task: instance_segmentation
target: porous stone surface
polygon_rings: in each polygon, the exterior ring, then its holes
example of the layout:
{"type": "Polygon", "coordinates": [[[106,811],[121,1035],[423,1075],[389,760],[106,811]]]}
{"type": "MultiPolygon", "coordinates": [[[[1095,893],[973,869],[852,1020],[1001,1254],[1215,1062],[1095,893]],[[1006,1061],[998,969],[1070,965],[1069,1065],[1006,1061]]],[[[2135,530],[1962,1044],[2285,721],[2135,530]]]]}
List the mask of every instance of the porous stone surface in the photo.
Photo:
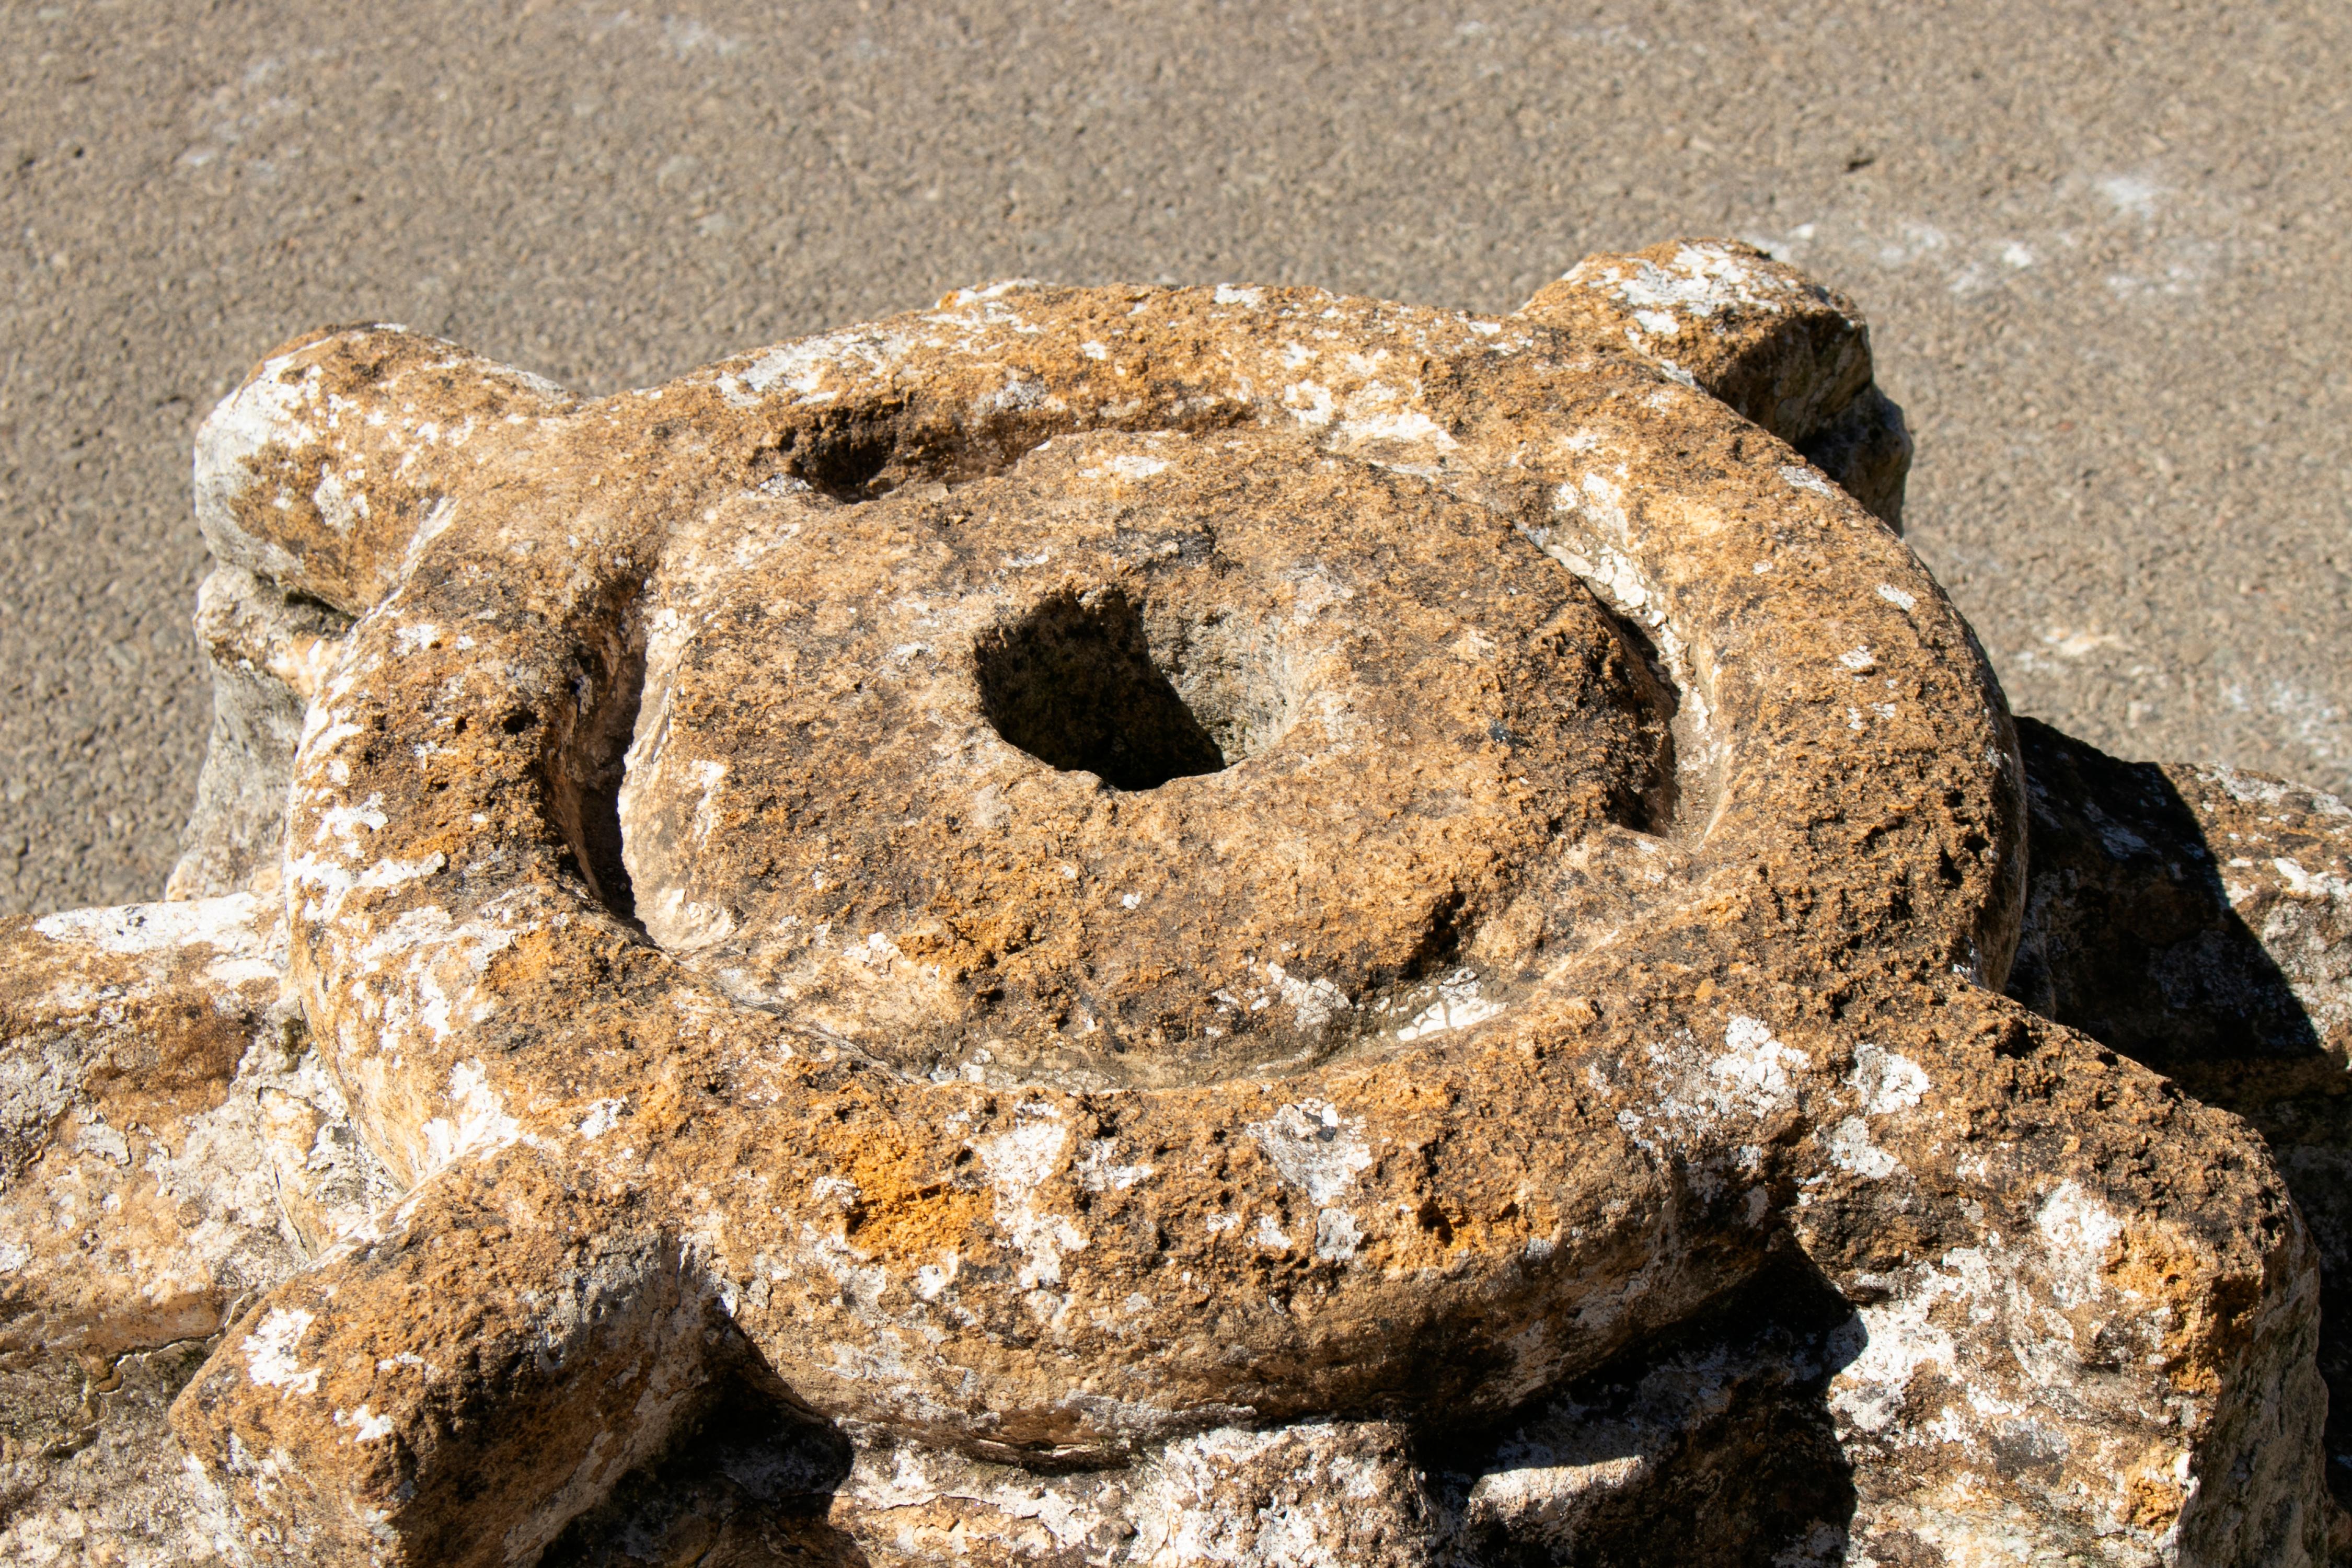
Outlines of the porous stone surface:
{"type": "Polygon", "coordinates": [[[11,1126],[5,1331],[27,1375],[13,1536],[33,1552],[264,1563],[2296,1563],[2325,1553],[2317,1256],[2261,1136],[2109,1046],[2001,994],[2025,924],[2031,973],[2063,971],[2069,929],[2027,871],[2028,791],[2014,728],[1967,626],[1883,521],[1791,444],[1875,419],[1877,458],[1839,470],[1886,515],[1901,485],[1852,309],[1737,247],[1694,241],[1586,264],[1501,321],[1277,289],[992,289],[593,403],[394,328],[326,332],[274,353],[209,420],[197,452],[197,515],[219,562],[200,619],[230,686],[179,889],[195,900],[65,915],[0,930],[11,1126]]]}
{"type": "Polygon", "coordinates": [[[2243,1117],[2263,1134],[2317,1244],[2324,1289],[2320,1364],[2329,1384],[2328,1477],[2339,1502],[2352,1501],[2352,809],[2326,793],[2221,767],[2124,763],[2042,726],[2021,725],[2032,791],[2033,894],[2011,993],[2038,1010],[2087,1032],[2175,1079],[2188,1092],[2243,1117]]]}
{"type": "Polygon", "coordinates": [[[0,1557],[20,1562],[183,1563],[232,1549],[237,1528],[202,1486],[191,1488],[163,1423],[164,1408],[238,1311],[360,1226],[398,1194],[351,1128],[343,1101],[283,996],[282,922],[248,893],[12,921],[0,930],[5,1121],[0,1126],[0,1557]]]}
{"type": "Polygon", "coordinates": [[[617,805],[635,909],[651,936],[747,1005],[782,1010],[915,1072],[995,1082],[1171,1083],[1303,1064],[1366,1040],[1409,1041],[1443,1025],[1441,973],[1474,963],[1489,993],[1572,938],[1547,868],[1559,843],[1669,816],[1675,775],[1667,699],[1633,635],[1493,511],[1370,464],[1301,461],[1288,437],[1063,436],[1006,474],[955,487],[913,486],[849,507],[806,489],[729,502],[677,546],[649,602],[645,699],[617,805]]]}
{"type": "Polygon", "coordinates": [[[1899,409],[1875,387],[1866,323],[1852,300],[1750,246],[1735,241],[1669,241],[1630,255],[1591,257],[1534,296],[1521,314],[1605,340],[1612,332],[1677,379],[1704,389],[1794,447],[1882,520],[1898,528],[1913,445],[1899,409]]]}

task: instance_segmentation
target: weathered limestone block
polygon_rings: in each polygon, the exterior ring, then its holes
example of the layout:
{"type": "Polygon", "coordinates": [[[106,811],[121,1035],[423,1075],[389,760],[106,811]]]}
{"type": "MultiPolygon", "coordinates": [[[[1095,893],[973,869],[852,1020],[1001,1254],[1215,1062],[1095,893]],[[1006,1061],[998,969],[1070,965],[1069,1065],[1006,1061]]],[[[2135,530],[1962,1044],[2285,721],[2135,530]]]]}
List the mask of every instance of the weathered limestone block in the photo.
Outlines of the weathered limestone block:
{"type": "Polygon", "coordinates": [[[2032,963],[2063,968],[2044,884],[2027,884],[2027,778],[2000,694],[1963,622],[1888,527],[1907,453],[1850,306],[1740,247],[1700,242],[1592,262],[1501,321],[1284,289],[992,289],[592,403],[396,329],[324,333],[268,359],[200,437],[197,511],[219,562],[200,621],[236,698],[175,889],[250,892],[8,927],[0,1003],[18,1163],[0,1218],[8,1317],[33,1366],[111,1366],[23,1403],[81,1436],[16,1459],[26,1551],[263,1563],[2315,1563],[2325,1551],[2319,1277],[2311,1235],[2259,1135],[2126,1055],[2001,994],[2030,907],[2032,963]],[[122,1078],[180,1109],[118,1113],[122,1078]]]}
{"type": "Polygon", "coordinates": [[[2124,763],[2031,722],[2021,727],[2032,783],[2033,895],[2011,992],[2030,1005],[2098,1037],[2178,1081],[2188,1093],[2244,1117],[2262,1132],[2317,1243],[2325,1290],[2320,1363],[2329,1384],[2328,1476],[2339,1501],[2352,1502],[2352,810],[2332,795],[2225,768],[2124,763]]]}
{"type": "Polygon", "coordinates": [[[394,1194],[346,1121],[341,1099],[282,997],[283,941],[250,894],[68,914],[0,923],[0,1557],[38,1563],[89,1542],[111,1542],[123,1561],[176,1563],[235,1539],[235,1524],[185,1484],[163,1420],[163,1407],[239,1310],[359,1226],[394,1194]]]}

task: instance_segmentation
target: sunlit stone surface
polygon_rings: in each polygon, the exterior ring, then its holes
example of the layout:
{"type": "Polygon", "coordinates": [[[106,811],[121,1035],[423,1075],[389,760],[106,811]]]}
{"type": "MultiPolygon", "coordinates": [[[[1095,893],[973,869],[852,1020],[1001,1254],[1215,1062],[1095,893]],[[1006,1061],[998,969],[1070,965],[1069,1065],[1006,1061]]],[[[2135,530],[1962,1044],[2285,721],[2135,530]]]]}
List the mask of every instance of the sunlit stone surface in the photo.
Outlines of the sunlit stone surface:
{"type": "Polygon", "coordinates": [[[1586,262],[1502,321],[1282,289],[989,289],[593,403],[390,327],[307,338],[265,361],[199,437],[196,510],[217,561],[196,622],[221,673],[214,745],[172,901],[0,926],[0,1417],[11,1559],[161,1563],[2302,1563],[2326,1553],[2320,1270],[2339,1258],[2346,814],[2271,782],[2132,770],[2012,722],[1969,630],[1894,531],[1910,447],[1849,304],[1743,247],[1696,241],[1586,262]]]}

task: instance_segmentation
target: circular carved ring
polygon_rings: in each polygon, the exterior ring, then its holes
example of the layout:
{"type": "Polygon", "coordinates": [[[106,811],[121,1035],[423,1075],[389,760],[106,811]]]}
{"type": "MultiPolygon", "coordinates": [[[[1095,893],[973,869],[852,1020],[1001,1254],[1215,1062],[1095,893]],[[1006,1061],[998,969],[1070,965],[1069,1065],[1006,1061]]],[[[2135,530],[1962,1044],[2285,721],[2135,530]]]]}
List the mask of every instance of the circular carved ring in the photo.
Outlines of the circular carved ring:
{"type": "Polygon", "coordinates": [[[917,486],[855,507],[751,495],[725,507],[657,574],[646,694],[619,805],[636,909],[656,941],[740,1001],[797,1019],[927,1078],[1110,1087],[1199,1083],[1289,1069],[1436,1032],[1475,972],[1484,1011],[1533,987],[1567,951],[1547,863],[1613,821],[1643,826],[1667,812],[1673,785],[1666,705],[1640,652],[1580,585],[1489,510],[1418,477],[1320,456],[1292,436],[1065,436],[1003,473],[952,489],[917,486]]]}

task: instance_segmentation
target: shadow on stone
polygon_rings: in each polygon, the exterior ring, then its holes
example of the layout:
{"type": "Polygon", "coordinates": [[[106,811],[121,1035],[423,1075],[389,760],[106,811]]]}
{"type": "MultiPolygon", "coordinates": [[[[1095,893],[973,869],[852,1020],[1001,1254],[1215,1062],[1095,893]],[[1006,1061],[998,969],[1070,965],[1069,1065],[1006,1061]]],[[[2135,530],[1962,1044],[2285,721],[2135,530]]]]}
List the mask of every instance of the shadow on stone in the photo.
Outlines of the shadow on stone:
{"type": "MultiPolygon", "coordinates": [[[[572,700],[556,706],[550,718],[544,766],[549,816],[571,853],[572,864],[599,902],[614,917],[642,932],[626,862],[617,804],[643,695],[646,666],[645,627],[634,599],[599,626],[570,673],[572,700]]],[[[519,720],[526,728],[533,717],[524,713],[519,720]]]]}
{"type": "Polygon", "coordinates": [[[1580,1568],[1737,1568],[1749,1564],[1828,1565],[1843,1563],[1857,1500],[1853,1468],[1839,1446],[1826,1396],[1831,1377],[1862,1351],[1865,1337],[1855,1311],[1804,1258],[1792,1253],[1673,1333],[1570,1384],[1499,1436],[1423,1445],[1433,1487],[1455,1544],[1452,1561],[1506,1568],[1573,1563],[1580,1568]]]}
{"type": "Polygon", "coordinates": [[[865,1568],[867,1555],[827,1518],[833,1493],[848,1475],[852,1458],[849,1443],[834,1426],[794,1408],[773,1385],[772,1374],[753,1365],[721,1378],[703,1415],[665,1458],[625,1477],[603,1505],[576,1520],[540,1558],[540,1568],[865,1568]]]}
{"type": "Polygon", "coordinates": [[[2344,978],[2330,966],[2343,944],[2315,884],[2333,884],[2346,831],[2333,802],[2290,786],[2220,772],[2123,762],[2031,720],[2018,721],[2031,805],[2028,911],[2008,991],[2020,1002],[2171,1078],[2196,1098],[2243,1117],[2263,1134],[2318,1246],[2322,1263],[2321,1371],[2331,1393],[2326,1434],[2329,1486],[2339,1504],[2352,1505],[2352,1093],[2341,1041],[2330,1042],[2319,1015],[2344,978]]]}
{"type": "Polygon", "coordinates": [[[2029,910],[2008,990],[2014,998],[2174,1078],[2200,1097],[2233,1110],[2305,1087],[2326,1064],[2320,1037],[2284,971],[2232,907],[2221,869],[2231,850],[2208,846],[2205,827],[2163,768],[2119,761],[2031,720],[2019,721],[2031,803],[2029,910]]]}
{"type": "Polygon", "coordinates": [[[1161,1561],[1158,1550],[1228,1548],[1233,1562],[1290,1561],[1276,1550],[1318,1506],[1342,1507],[1360,1531],[1367,1561],[1497,1568],[1572,1563],[1583,1568],[1832,1568],[1844,1563],[1858,1500],[1853,1467],[1839,1447],[1827,1396],[1830,1381],[1867,1342],[1859,1315],[1805,1258],[1791,1251],[1678,1329],[1538,1399],[1508,1422],[1477,1432],[1406,1431],[1387,1424],[1304,1424],[1265,1435],[1205,1435],[1110,1471],[1029,1470],[877,1444],[861,1454],[840,1429],[798,1408],[772,1374],[750,1356],[717,1385],[709,1410],[662,1459],[626,1477],[604,1505],[576,1521],[541,1559],[541,1568],[761,1568],[790,1563],[841,1568],[923,1561],[945,1542],[973,1562],[1161,1561]],[[1395,1434],[1385,1463],[1382,1431],[1395,1434]]]}
{"type": "Polygon", "coordinates": [[[982,634],[975,645],[976,673],[984,711],[1001,738],[1058,770],[1093,772],[1117,790],[1149,790],[1175,778],[1218,773],[1227,766],[1226,755],[1152,658],[1139,609],[1116,588],[1087,595],[1059,595],[1045,601],[1009,627],[982,634]]]}

